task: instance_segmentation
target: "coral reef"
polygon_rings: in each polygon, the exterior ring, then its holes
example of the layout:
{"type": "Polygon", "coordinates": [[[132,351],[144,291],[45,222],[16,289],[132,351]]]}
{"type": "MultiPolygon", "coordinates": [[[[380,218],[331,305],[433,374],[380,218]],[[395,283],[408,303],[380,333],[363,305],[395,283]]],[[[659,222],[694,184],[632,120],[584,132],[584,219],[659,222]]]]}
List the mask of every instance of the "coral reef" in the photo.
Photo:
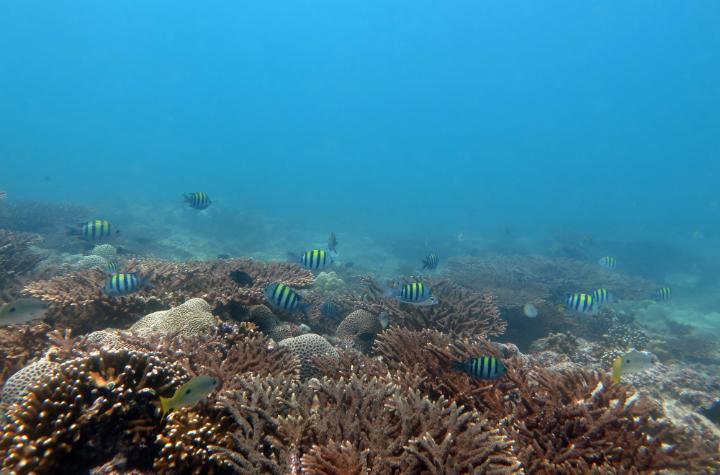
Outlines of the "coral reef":
{"type": "Polygon", "coordinates": [[[344,289],[346,285],[344,281],[339,277],[337,273],[333,271],[321,272],[316,276],[315,283],[315,289],[325,296],[340,292],[344,289]]]}
{"type": "Polygon", "coordinates": [[[301,363],[300,376],[304,379],[317,376],[321,374],[315,362],[315,358],[324,357],[337,358],[337,350],[326,339],[319,335],[311,333],[301,335],[279,341],[279,346],[288,348],[297,355],[301,363]]]}
{"type": "Polygon", "coordinates": [[[24,278],[28,275],[43,258],[41,254],[30,251],[31,246],[40,240],[40,237],[34,234],[9,231],[5,229],[0,229],[0,302],[9,300],[8,297],[2,299],[2,294],[11,295],[17,292],[23,283],[24,278]]]}
{"type": "Polygon", "coordinates": [[[472,290],[481,290],[497,296],[499,307],[522,307],[525,303],[558,302],[567,294],[583,290],[591,290],[599,288],[609,288],[618,298],[629,299],[645,299],[652,295],[655,285],[644,279],[610,271],[592,263],[559,257],[550,258],[538,255],[506,255],[488,254],[481,257],[451,257],[444,262],[447,276],[456,283],[472,290]]]}
{"type": "Polygon", "coordinates": [[[338,326],[336,333],[337,337],[346,340],[356,348],[365,353],[369,353],[376,335],[382,331],[382,326],[377,316],[365,310],[360,309],[349,314],[338,326]]]}
{"type": "Polygon", "coordinates": [[[384,310],[388,312],[393,323],[413,329],[435,329],[452,335],[463,336],[497,336],[504,333],[507,325],[503,319],[492,295],[471,292],[447,280],[427,282],[433,293],[439,300],[439,304],[428,307],[415,306],[402,303],[394,299],[384,298],[383,288],[371,278],[364,279],[366,290],[362,300],[351,302],[351,308],[362,308],[376,314],[384,310]]]}
{"type": "Polygon", "coordinates": [[[77,333],[84,333],[108,327],[126,328],[134,321],[134,317],[181,304],[194,297],[202,298],[210,304],[215,314],[230,316],[235,312],[245,314],[247,306],[264,303],[263,289],[270,282],[281,281],[295,288],[303,288],[312,285],[313,277],[310,272],[288,263],[266,263],[249,259],[229,259],[216,261],[194,261],[183,263],[176,263],[153,260],[130,261],[125,267],[129,269],[135,269],[144,275],[154,272],[152,280],[154,288],[120,297],[109,297],[102,292],[107,277],[103,272],[93,271],[82,273],[71,273],[48,280],[33,282],[25,287],[24,292],[50,304],[47,320],[51,323],[70,327],[77,333]],[[240,269],[253,277],[253,287],[241,287],[230,278],[230,272],[240,269]]]}
{"type": "Polygon", "coordinates": [[[52,330],[50,326],[44,323],[31,323],[29,324],[17,325],[5,327],[0,327],[0,384],[4,383],[8,376],[21,369],[33,359],[41,356],[47,348],[48,344],[48,333],[52,330]]]}
{"type": "Polygon", "coordinates": [[[90,254],[101,257],[107,261],[112,261],[117,258],[117,250],[113,245],[109,244],[101,244],[94,246],[90,254]]]}
{"type": "Polygon", "coordinates": [[[131,326],[130,330],[142,335],[150,333],[162,334],[175,333],[190,335],[209,333],[220,322],[212,315],[210,305],[204,300],[200,298],[193,298],[176,307],[166,310],[154,312],[143,317],[131,326]]]}
{"type": "Polygon", "coordinates": [[[92,255],[83,256],[72,266],[74,270],[78,270],[81,271],[96,268],[100,269],[104,271],[108,265],[108,261],[104,258],[100,256],[91,254],[92,255]]]}
{"type": "Polygon", "coordinates": [[[42,383],[50,377],[60,366],[57,362],[51,360],[50,355],[46,355],[45,357],[26,366],[15,373],[9,378],[2,387],[2,393],[0,399],[0,403],[6,407],[21,400],[32,386],[42,383]]]}
{"type": "Polygon", "coordinates": [[[8,412],[8,421],[0,431],[0,449],[6,453],[0,468],[4,471],[19,473],[76,473],[109,459],[119,452],[138,457],[142,445],[153,447],[153,428],[160,423],[156,403],[159,395],[169,396],[177,386],[189,377],[178,365],[166,363],[151,354],[122,351],[103,351],[62,363],[58,371],[43,384],[32,387],[19,403],[12,406],[8,412]]]}

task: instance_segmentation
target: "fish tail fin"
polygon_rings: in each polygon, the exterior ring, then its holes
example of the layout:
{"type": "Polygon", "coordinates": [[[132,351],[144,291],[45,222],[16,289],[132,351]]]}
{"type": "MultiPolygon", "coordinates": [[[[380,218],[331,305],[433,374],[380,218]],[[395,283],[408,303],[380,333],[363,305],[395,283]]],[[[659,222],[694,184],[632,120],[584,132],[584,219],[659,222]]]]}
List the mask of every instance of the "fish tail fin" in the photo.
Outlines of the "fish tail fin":
{"type": "Polygon", "coordinates": [[[164,419],[170,410],[170,406],[171,404],[172,398],[168,398],[160,397],[160,400],[162,412],[161,420],[164,419]]]}
{"type": "Polygon", "coordinates": [[[155,287],[156,286],[149,281],[154,277],[155,273],[154,269],[147,274],[146,275],[141,277],[140,283],[140,287],[148,288],[151,289],[155,287]]]}
{"type": "Polygon", "coordinates": [[[78,226],[68,226],[70,225],[66,226],[66,235],[71,236],[81,236],[81,228],[78,226]]]}
{"type": "Polygon", "coordinates": [[[183,194],[183,198],[184,202],[188,203],[191,202],[191,195],[187,194],[183,194]]]}
{"type": "Polygon", "coordinates": [[[612,369],[612,373],[613,381],[615,384],[619,384],[621,379],[622,367],[622,361],[623,359],[621,355],[614,360],[612,369]]]}

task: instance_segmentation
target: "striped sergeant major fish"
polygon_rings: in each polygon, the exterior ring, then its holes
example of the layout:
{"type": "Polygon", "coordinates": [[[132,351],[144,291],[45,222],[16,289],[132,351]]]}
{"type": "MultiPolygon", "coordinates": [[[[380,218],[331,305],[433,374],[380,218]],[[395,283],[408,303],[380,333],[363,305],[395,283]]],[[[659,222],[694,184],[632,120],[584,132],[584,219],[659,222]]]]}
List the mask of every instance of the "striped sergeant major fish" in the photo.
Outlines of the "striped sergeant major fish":
{"type": "Polygon", "coordinates": [[[439,303],[436,297],[432,295],[429,287],[421,282],[413,282],[401,285],[399,289],[388,289],[386,292],[386,296],[396,298],[400,301],[406,303],[419,306],[431,306],[439,303]]]}
{"type": "Polygon", "coordinates": [[[105,241],[120,233],[108,220],[102,220],[98,219],[79,224],[75,227],[68,227],[67,234],[75,236],[90,242],[100,242],[105,241]]]}
{"type": "Polygon", "coordinates": [[[293,289],[282,283],[270,283],[265,289],[264,293],[267,300],[273,307],[289,311],[293,311],[297,310],[304,311],[307,305],[301,303],[302,297],[293,289]]]}
{"type": "Polygon", "coordinates": [[[432,270],[436,269],[439,263],[439,256],[435,253],[430,253],[422,262],[423,265],[422,270],[429,269],[427,270],[432,270]]]}
{"type": "Polygon", "coordinates": [[[576,294],[569,295],[566,300],[566,307],[572,312],[592,315],[596,313],[598,309],[593,296],[583,293],[574,293],[576,294]]]}
{"type": "Polygon", "coordinates": [[[103,290],[106,295],[113,296],[121,296],[130,294],[141,290],[144,288],[151,288],[155,287],[149,281],[152,276],[152,272],[146,276],[142,276],[138,273],[135,272],[131,273],[115,273],[109,278],[103,290]]]}
{"type": "Polygon", "coordinates": [[[594,302],[599,307],[607,303],[612,303],[614,299],[613,295],[605,288],[601,288],[595,290],[592,295],[594,302]]]}
{"type": "Polygon", "coordinates": [[[657,290],[656,293],[655,297],[657,301],[666,302],[671,300],[672,298],[672,290],[671,288],[666,286],[667,287],[662,287],[657,290]]]}
{"type": "Polygon", "coordinates": [[[598,260],[598,264],[603,267],[610,270],[615,269],[617,265],[617,261],[615,257],[611,256],[603,256],[598,260]]]}
{"type": "Polygon", "coordinates": [[[107,263],[105,267],[106,272],[110,275],[114,275],[120,271],[120,265],[117,261],[111,260],[112,261],[107,261],[107,263]]]}
{"type": "Polygon", "coordinates": [[[333,260],[328,251],[316,249],[314,250],[310,250],[303,253],[300,258],[300,264],[304,267],[311,270],[324,269],[333,263],[333,260]]]}
{"type": "Polygon", "coordinates": [[[474,378],[481,379],[497,379],[502,377],[507,371],[507,367],[497,358],[493,356],[481,356],[459,362],[455,362],[454,366],[456,370],[461,371],[474,378]]]}
{"type": "Polygon", "coordinates": [[[190,207],[199,210],[203,210],[209,207],[212,203],[207,193],[203,192],[193,192],[184,195],[184,201],[189,204],[190,207]]]}

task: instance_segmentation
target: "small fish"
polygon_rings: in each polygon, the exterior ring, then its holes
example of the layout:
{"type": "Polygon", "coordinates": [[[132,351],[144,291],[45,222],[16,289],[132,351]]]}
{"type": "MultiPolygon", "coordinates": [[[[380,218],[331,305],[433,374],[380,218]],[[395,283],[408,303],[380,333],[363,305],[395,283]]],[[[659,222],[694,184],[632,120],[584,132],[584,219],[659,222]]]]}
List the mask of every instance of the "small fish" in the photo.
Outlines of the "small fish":
{"type": "Polygon", "coordinates": [[[75,227],[69,227],[67,233],[69,235],[77,236],[84,240],[91,242],[100,242],[105,241],[120,233],[108,220],[92,220],[87,222],[79,224],[75,227]]]}
{"type": "Polygon", "coordinates": [[[567,297],[566,306],[570,311],[583,314],[593,314],[597,313],[597,307],[592,296],[584,293],[575,293],[567,297]]]}
{"type": "Polygon", "coordinates": [[[497,358],[493,356],[482,356],[459,362],[455,362],[455,369],[463,372],[474,378],[481,379],[497,379],[502,377],[507,371],[507,367],[497,358]]]}
{"type": "Polygon", "coordinates": [[[300,264],[305,268],[314,270],[326,268],[334,262],[327,251],[315,249],[316,250],[305,251],[300,257],[300,264]]]}
{"type": "Polygon", "coordinates": [[[289,311],[302,310],[301,301],[301,296],[294,290],[285,284],[279,283],[272,283],[267,286],[264,293],[267,300],[273,307],[283,309],[289,311]]]}
{"type": "Polygon", "coordinates": [[[385,296],[396,298],[402,302],[414,305],[423,306],[431,306],[439,303],[436,297],[432,296],[431,293],[430,288],[421,282],[414,282],[401,285],[399,289],[388,289],[385,296]]]}
{"type": "Polygon", "coordinates": [[[616,358],[613,363],[613,369],[612,374],[614,383],[617,384],[619,383],[623,374],[635,373],[643,371],[651,367],[653,363],[653,355],[648,352],[633,349],[623,355],[616,358]]]}
{"type": "Polygon", "coordinates": [[[149,281],[152,276],[152,272],[144,277],[137,273],[115,273],[109,278],[103,290],[106,295],[113,296],[118,296],[127,295],[139,291],[144,288],[152,288],[154,287],[149,281]]]}
{"type": "Polygon", "coordinates": [[[536,306],[531,303],[526,303],[523,307],[523,313],[526,317],[531,318],[535,318],[537,317],[539,312],[536,306]]]}
{"type": "Polygon", "coordinates": [[[671,300],[672,298],[672,289],[669,287],[661,287],[663,288],[659,288],[656,292],[656,296],[655,296],[657,301],[667,302],[671,300]]]}
{"type": "Polygon", "coordinates": [[[6,198],[7,196],[7,192],[3,191],[0,191],[0,200],[2,200],[6,198]]]}
{"type": "Polygon", "coordinates": [[[21,298],[4,305],[0,308],[0,326],[24,323],[33,320],[44,318],[48,305],[39,299],[29,298],[21,298]]]}
{"type": "Polygon", "coordinates": [[[614,297],[606,288],[601,288],[594,291],[592,295],[595,303],[599,308],[605,304],[614,302],[614,297]]]}
{"type": "Polygon", "coordinates": [[[336,320],[340,320],[342,317],[345,311],[344,307],[332,300],[328,300],[322,304],[321,308],[321,312],[323,316],[336,320]]]}
{"type": "Polygon", "coordinates": [[[380,323],[382,328],[385,329],[389,326],[389,313],[386,311],[382,311],[378,316],[378,320],[380,323]]]}
{"type": "Polygon", "coordinates": [[[437,254],[435,253],[431,253],[422,261],[423,267],[422,266],[423,271],[425,269],[432,270],[436,269],[439,263],[439,258],[437,254]]]}
{"type": "Polygon", "coordinates": [[[212,203],[207,193],[203,192],[192,192],[184,195],[184,201],[189,204],[190,207],[196,209],[203,210],[209,207],[212,203]]]}
{"type": "Polygon", "coordinates": [[[105,268],[106,272],[111,275],[118,273],[120,269],[120,264],[116,261],[108,261],[105,268]]]}
{"type": "Polygon", "coordinates": [[[335,232],[331,232],[329,237],[328,239],[328,243],[327,245],[329,250],[337,254],[337,247],[338,243],[335,232]]]}
{"type": "Polygon", "coordinates": [[[615,257],[611,256],[603,256],[598,260],[598,264],[603,267],[609,269],[615,269],[617,265],[617,261],[615,257]]]}
{"type": "Polygon", "coordinates": [[[218,379],[210,376],[201,375],[192,378],[191,380],[179,387],[171,398],[160,398],[162,413],[161,418],[164,418],[170,410],[194,405],[204,399],[217,388],[219,383],[218,379]]]}

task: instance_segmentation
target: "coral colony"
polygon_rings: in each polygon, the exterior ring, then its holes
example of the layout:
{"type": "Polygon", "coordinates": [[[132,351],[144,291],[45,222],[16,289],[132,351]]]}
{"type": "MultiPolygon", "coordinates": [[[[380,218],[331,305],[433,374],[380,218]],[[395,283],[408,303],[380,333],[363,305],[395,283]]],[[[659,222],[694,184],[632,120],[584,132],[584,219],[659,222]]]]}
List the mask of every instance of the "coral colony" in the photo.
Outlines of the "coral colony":
{"type": "MultiPolygon", "coordinates": [[[[571,289],[614,288],[623,298],[652,292],[653,283],[617,274],[569,259],[503,256],[448,258],[446,273],[421,280],[439,303],[426,307],[386,298],[386,284],[350,266],[314,274],[292,262],[267,262],[245,258],[175,262],[137,256],[118,261],[117,249],[104,242],[71,262],[52,265],[52,257],[36,250],[39,235],[0,230],[0,283],[4,303],[24,295],[48,304],[42,320],[0,327],[0,381],[3,385],[0,472],[20,474],[131,473],[213,474],[234,473],[308,474],[429,473],[712,473],[720,470],[716,436],[703,424],[693,424],[666,409],[673,404],[710,405],[718,392],[697,371],[663,367],[664,384],[656,373],[624,375],[620,383],[614,382],[609,366],[631,346],[643,349],[653,344],[633,319],[606,307],[593,318],[576,318],[557,308],[553,299],[571,289]],[[152,274],[152,286],[117,296],[102,292],[110,272],[152,274]],[[282,283],[302,298],[304,308],[289,306],[284,292],[271,305],[264,293],[272,283],[282,283]],[[193,389],[192,381],[212,381],[212,385],[183,405],[177,388],[193,389]],[[161,414],[160,397],[181,401],[161,414]],[[537,318],[527,319],[522,310],[531,301],[537,318]],[[331,300],[337,315],[327,316],[327,302],[331,300]],[[521,352],[513,342],[522,342],[528,353],[521,352]],[[682,399],[690,390],[695,400],[682,399]]],[[[653,348],[661,356],[673,353],[672,346],[653,348]]],[[[707,356],[717,348],[703,347],[707,356]]]]}

